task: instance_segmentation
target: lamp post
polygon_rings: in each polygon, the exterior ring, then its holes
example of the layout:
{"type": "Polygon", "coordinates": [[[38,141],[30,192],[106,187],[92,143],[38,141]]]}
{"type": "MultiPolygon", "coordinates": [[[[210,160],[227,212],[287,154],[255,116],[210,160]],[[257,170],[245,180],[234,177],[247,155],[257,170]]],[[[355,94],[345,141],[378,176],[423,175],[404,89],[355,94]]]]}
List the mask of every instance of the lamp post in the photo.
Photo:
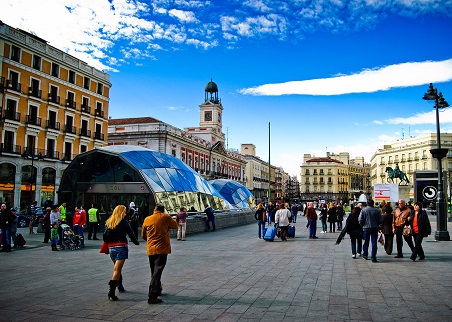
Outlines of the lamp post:
{"type": "Polygon", "coordinates": [[[30,186],[29,204],[27,213],[31,216],[31,209],[33,202],[32,194],[33,192],[33,183],[36,179],[34,167],[34,160],[42,160],[43,158],[42,154],[40,153],[37,155],[31,153],[31,155],[27,149],[21,156],[25,159],[31,159],[31,176],[29,180],[30,186]]]}
{"type": "Polygon", "coordinates": [[[447,210],[444,195],[442,164],[442,159],[448,154],[448,149],[441,148],[440,128],[439,117],[439,109],[451,106],[444,99],[441,91],[438,96],[438,88],[434,88],[432,83],[430,83],[428,90],[423,97],[424,100],[435,100],[436,118],[437,144],[437,149],[431,149],[430,151],[433,157],[437,159],[438,165],[438,189],[436,206],[437,218],[437,230],[435,233],[435,240],[442,241],[449,241],[450,239],[449,233],[447,230],[447,210]]]}

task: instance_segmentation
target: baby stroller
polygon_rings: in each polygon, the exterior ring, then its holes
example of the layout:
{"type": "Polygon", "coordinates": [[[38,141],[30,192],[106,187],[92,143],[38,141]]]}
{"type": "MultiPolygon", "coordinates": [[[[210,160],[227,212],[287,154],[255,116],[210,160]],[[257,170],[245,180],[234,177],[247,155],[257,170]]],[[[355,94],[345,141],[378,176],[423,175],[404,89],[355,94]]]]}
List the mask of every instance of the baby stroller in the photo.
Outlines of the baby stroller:
{"type": "Polygon", "coordinates": [[[81,248],[80,247],[80,241],[79,236],[74,234],[69,225],[65,224],[61,224],[62,233],[63,239],[61,244],[60,249],[67,249],[72,250],[81,248]]]}

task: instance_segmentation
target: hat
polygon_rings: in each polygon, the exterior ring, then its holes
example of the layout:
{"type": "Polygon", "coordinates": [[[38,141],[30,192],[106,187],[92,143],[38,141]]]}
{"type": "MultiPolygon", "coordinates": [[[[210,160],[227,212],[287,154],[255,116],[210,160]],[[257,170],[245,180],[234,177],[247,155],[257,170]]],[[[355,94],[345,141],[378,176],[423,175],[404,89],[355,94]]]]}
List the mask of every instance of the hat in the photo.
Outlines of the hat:
{"type": "Polygon", "coordinates": [[[129,207],[135,207],[135,203],[133,201],[131,202],[130,203],[129,207]]]}
{"type": "Polygon", "coordinates": [[[15,208],[11,208],[10,211],[12,211],[16,212],[17,210],[15,208]]]}

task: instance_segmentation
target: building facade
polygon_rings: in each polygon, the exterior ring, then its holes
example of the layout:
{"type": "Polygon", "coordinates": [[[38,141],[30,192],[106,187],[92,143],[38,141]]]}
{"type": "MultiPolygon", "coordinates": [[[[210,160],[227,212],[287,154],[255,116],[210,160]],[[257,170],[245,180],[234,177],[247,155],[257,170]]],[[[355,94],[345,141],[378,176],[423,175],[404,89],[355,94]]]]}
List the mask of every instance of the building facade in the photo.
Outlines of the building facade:
{"type": "Polygon", "coordinates": [[[1,111],[0,152],[0,201],[23,210],[33,200],[37,200],[42,206],[45,200],[58,201],[56,196],[62,172],[76,155],[92,149],[106,145],[109,93],[111,85],[108,74],[98,70],[54,47],[35,35],[0,22],[0,107],[1,111]]]}
{"type": "Polygon", "coordinates": [[[246,179],[246,174],[245,170],[246,162],[238,151],[231,149],[225,149],[224,142],[225,135],[222,131],[222,117],[223,107],[218,97],[218,86],[211,80],[205,87],[205,101],[200,106],[200,126],[186,128],[182,130],[151,117],[111,119],[108,124],[108,145],[136,145],[145,147],[152,150],[168,154],[178,158],[208,180],[219,179],[232,179],[245,185],[246,179]]]}
{"type": "Polygon", "coordinates": [[[342,152],[338,154],[327,153],[327,157],[313,157],[309,154],[304,154],[303,162],[300,175],[301,179],[300,186],[300,192],[301,200],[325,200],[330,201],[339,200],[354,199],[359,197],[360,192],[366,192],[370,193],[370,179],[369,175],[370,169],[370,164],[366,164],[363,157],[359,157],[351,160],[348,152],[342,152]]]}
{"type": "MultiPolygon", "coordinates": [[[[438,170],[438,161],[432,157],[430,150],[437,147],[437,142],[436,133],[430,133],[414,137],[412,137],[385,145],[374,154],[371,159],[371,178],[372,184],[383,183],[389,183],[387,168],[391,167],[393,170],[397,164],[400,170],[406,174],[410,182],[410,187],[413,188],[414,172],[420,170],[438,170]]],[[[442,167],[445,174],[444,178],[445,180],[444,190],[450,197],[451,193],[451,189],[450,185],[452,172],[452,134],[446,133],[441,133],[441,142],[442,148],[447,148],[449,151],[446,158],[442,159],[442,167]]],[[[400,181],[398,179],[394,184],[400,181]]]]}

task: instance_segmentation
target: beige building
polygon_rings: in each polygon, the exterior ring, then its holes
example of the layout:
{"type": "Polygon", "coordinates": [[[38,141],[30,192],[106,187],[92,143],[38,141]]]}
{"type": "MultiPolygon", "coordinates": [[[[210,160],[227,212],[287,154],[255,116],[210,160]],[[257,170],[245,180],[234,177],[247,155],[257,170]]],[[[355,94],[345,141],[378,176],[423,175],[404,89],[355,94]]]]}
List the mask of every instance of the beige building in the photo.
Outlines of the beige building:
{"type": "Polygon", "coordinates": [[[89,150],[106,145],[108,111],[110,83],[109,75],[90,66],[84,62],[48,44],[45,40],[25,31],[11,27],[0,21],[0,107],[1,111],[0,152],[0,201],[24,210],[31,200],[37,200],[41,206],[45,200],[57,201],[57,193],[62,172],[75,156],[89,150]]]}
{"type": "Polygon", "coordinates": [[[351,160],[348,152],[342,152],[338,154],[327,153],[327,157],[315,157],[305,153],[301,167],[301,175],[300,190],[301,200],[325,200],[329,201],[343,199],[357,199],[361,191],[366,192],[370,192],[370,185],[369,178],[370,164],[366,164],[363,157],[359,157],[351,160]]]}
{"type": "MultiPolygon", "coordinates": [[[[394,169],[397,163],[400,170],[406,174],[410,182],[410,186],[413,187],[414,172],[417,170],[438,170],[437,160],[432,157],[430,150],[436,148],[437,144],[436,133],[430,133],[397,141],[387,145],[377,151],[371,158],[371,177],[372,185],[378,183],[388,183],[388,174],[386,171],[387,166],[394,169]]],[[[441,133],[441,147],[449,149],[449,153],[442,161],[442,166],[443,170],[446,174],[445,178],[446,182],[450,182],[450,174],[452,170],[452,134],[446,133],[441,133]]],[[[449,185],[445,185],[445,191],[450,193],[450,189],[449,185]]],[[[400,181],[397,178],[397,183],[400,181]]]]}
{"type": "Polygon", "coordinates": [[[115,119],[109,120],[108,129],[108,145],[136,145],[141,146],[177,157],[208,180],[221,178],[235,180],[245,185],[246,180],[245,169],[246,162],[238,151],[231,149],[225,149],[224,142],[225,135],[222,131],[222,117],[223,107],[218,97],[218,86],[212,80],[205,86],[205,101],[200,106],[200,120],[199,127],[190,127],[182,130],[151,117],[115,119]]]}

